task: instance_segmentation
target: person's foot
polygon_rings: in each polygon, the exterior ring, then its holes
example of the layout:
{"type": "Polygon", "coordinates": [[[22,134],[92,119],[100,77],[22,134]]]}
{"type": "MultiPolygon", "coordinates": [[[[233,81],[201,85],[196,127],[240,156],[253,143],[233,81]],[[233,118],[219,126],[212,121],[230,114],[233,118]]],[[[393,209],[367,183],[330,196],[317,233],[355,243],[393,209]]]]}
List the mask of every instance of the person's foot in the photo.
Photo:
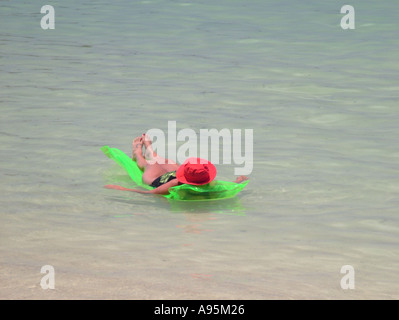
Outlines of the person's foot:
{"type": "Polygon", "coordinates": [[[152,142],[150,136],[147,134],[143,134],[142,138],[144,146],[145,146],[145,150],[144,154],[146,159],[152,159],[156,157],[157,157],[157,155],[154,151],[152,147],[152,142]]]}
{"type": "Polygon", "coordinates": [[[136,153],[139,152],[141,153],[142,152],[143,138],[144,137],[137,137],[133,140],[132,147],[133,147],[132,158],[134,160],[136,160],[136,153]]]}
{"type": "Polygon", "coordinates": [[[242,176],[237,177],[235,182],[238,183],[240,183],[244,181],[250,179],[247,177],[242,175],[242,176]]]}

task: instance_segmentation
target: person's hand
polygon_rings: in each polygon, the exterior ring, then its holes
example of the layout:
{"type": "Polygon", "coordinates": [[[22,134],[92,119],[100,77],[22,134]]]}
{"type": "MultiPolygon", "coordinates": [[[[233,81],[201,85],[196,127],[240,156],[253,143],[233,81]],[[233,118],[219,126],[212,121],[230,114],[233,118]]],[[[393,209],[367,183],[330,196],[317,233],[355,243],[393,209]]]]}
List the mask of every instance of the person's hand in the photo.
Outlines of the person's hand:
{"type": "Polygon", "coordinates": [[[240,183],[244,181],[250,179],[247,177],[242,175],[242,176],[237,177],[235,182],[238,183],[240,183]]]}
{"type": "Polygon", "coordinates": [[[103,187],[110,189],[122,190],[127,191],[131,191],[134,189],[129,189],[121,186],[115,185],[106,185],[103,187]]]}

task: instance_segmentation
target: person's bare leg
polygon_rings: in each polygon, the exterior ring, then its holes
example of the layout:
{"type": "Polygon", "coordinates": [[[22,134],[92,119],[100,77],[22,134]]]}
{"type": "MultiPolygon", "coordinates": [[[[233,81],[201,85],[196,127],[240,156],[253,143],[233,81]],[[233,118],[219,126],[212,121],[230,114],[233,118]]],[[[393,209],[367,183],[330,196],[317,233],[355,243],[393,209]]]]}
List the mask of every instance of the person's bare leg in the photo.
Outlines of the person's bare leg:
{"type": "Polygon", "coordinates": [[[153,150],[152,146],[152,142],[150,136],[147,134],[143,134],[143,143],[145,147],[144,155],[147,160],[153,160],[158,157],[157,153],[153,150]]]}
{"type": "MultiPolygon", "coordinates": [[[[151,162],[150,160],[147,161],[143,155],[142,147],[144,143],[144,136],[140,137],[136,137],[133,141],[133,149],[132,160],[136,162],[140,169],[144,171],[142,178],[144,183],[149,185],[158,177],[162,175],[167,172],[175,170],[174,168],[169,168],[169,165],[160,164],[156,161],[151,162]]],[[[157,156],[155,152],[153,152],[151,145],[151,141],[147,142],[147,148],[146,146],[147,155],[152,159],[156,159],[157,156]]],[[[162,159],[160,162],[162,163],[162,159]]]]}
{"type": "Polygon", "coordinates": [[[160,165],[165,171],[164,173],[176,170],[178,169],[179,165],[175,162],[169,159],[166,159],[160,156],[153,150],[152,146],[152,142],[150,137],[148,134],[144,134],[146,135],[143,135],[143,143],[145,147],[145,153],[144,151],[145,157],[149,163],[153,164],[156,163],[160,165]]]}
{"type": "Polygon", "coordinates": [[[143,141],[142,137],[136,137],[133,141],[133,151],[132,160],[136,161],[137,164],[141,170],[144,170],[145,168],[148,164],[144,157],[143,158],[142,149],[143,141]]]}
{"type": "Polygon", "coordinates": [[[135,161],[136,161],[136,151],[138,151],[138,148],[142,147],[143,141],[141,137],[137,137],[133,140],[132,145],[132,160],[135,161]]]}

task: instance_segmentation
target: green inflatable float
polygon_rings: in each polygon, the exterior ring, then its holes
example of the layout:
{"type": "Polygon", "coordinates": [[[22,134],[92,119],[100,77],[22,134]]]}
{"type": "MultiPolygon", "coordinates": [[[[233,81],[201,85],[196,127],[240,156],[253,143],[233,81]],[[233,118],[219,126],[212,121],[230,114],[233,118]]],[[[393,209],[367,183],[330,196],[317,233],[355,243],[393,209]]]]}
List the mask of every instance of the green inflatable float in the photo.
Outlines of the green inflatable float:
{"type": "MultiPolygon", "coordinates": [[[[249,180],[239,183],[225,181],[215,180],[208,184],[197,186],[198,185],[182,184],[169,189],[169,194],[163,196],[169,199],[185,201],[202,200],[212,200],[232,198],[236,195],[246,186],[249,180]]],[[[120,150],[115,148],[111,148],[108,146],[103,146],[101,149],[105,155],[112,159],[125,169],[134,182],[139,186],[149,190],[154,188],[144,183],[142,179],[143,171],[138,167],[137,163],[120,150]]]]}

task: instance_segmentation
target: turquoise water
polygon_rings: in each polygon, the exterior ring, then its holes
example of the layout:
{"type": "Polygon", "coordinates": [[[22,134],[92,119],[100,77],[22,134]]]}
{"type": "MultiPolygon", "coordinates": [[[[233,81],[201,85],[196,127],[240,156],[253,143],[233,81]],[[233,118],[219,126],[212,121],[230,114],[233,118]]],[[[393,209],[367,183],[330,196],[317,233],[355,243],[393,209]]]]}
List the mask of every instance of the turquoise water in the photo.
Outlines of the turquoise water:
{"type": "MultiPolygon", "coordinates": [[[[397,1],[350,1],[356,11],[356,30],[341,30],[341,4],[333,1],[134,1],[50,1],[55,9],[55,30],[41,30],[41,3],[28,1],[1,1],[0,6],[0,152],[1,158],[0,297],[8,299],[106,299],[313,299],[398,299],[399,259],[397,247],[399,236],[398,205],[399,63],[398,54],[399,6],[397,1]],[[170,203],[162,198],[102,188],[109,183],[134,187],[124,171],[101,153],[100,146],[109,145],[130,154],[132,138],[154,127],[167,131],[168,121],[176,121],[178,129],[254,129],[253,169],[248,187],[235,199],[224,202],[194,204],[170,203]],[[42,265],[53,265],[55,272],[55,290],[43,290],[40,285],[42,265]],[[342,265],[352,265],[355,271],[355,290],[343,290],[340,285],[342,265]]],[[[234,180],[235,163],[217,166],[219,179],[234,180]]]]}

